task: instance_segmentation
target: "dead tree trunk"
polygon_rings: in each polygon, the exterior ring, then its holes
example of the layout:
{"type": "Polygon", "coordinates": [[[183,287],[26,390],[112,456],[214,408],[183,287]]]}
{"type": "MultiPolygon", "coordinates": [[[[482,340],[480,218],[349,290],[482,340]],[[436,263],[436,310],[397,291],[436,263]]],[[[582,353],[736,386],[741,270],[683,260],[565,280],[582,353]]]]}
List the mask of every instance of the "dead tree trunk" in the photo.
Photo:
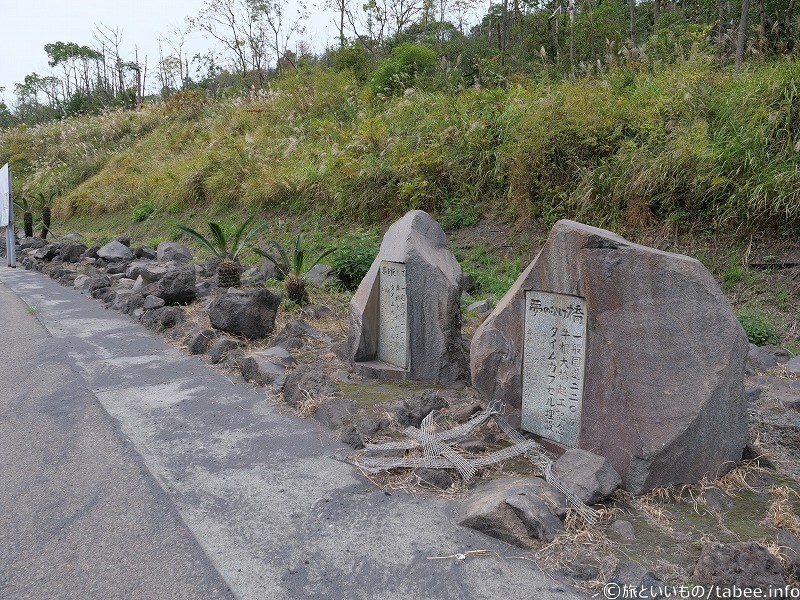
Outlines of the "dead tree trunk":
{"type": "Polygon", "coordinates": [[[742,0],[742,6],[737,39],[736,56],[735,63],[737,72],[741,69],[741,65],[743,61],[746,46],[748,25],[750,5],[750,0],[742,0]]]}

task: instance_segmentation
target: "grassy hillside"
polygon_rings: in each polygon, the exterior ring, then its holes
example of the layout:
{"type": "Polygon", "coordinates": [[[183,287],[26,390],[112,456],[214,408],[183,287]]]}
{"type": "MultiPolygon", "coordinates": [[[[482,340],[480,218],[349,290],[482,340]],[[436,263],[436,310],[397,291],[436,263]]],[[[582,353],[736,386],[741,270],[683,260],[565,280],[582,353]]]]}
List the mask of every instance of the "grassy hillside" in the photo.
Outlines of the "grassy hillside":
{"type": "Polygon", "coordinates": [[[286,240],[302,229],[313,251],[335,244],[376,243],[378,229],[413,207],[430,211],[450,233],[455,254],[478,282],[477,296],[501,296],[538,249],[552,223],[562,216],[613,229],[633,240],[698,257],[715,273],[734,306],[759,329],[772,327],[785,345],[800,352],[800,295],[794,270],[781,267],[799,262],[800,196],[800,63],[788,60],[752,66],[738,75],[698,57],[655,72],[618,67],[600,76],[554,82],[519,78],[507,89],[454,88],[444,76],[416,81],[416,87],[381,96],[348,71],[314,70],[284,78],[267,93],[245,98],[211,101],[193,92],[179,92],[164,104],[0,132],[0,162],[11,161],[19,194],[62,190],[54,202],[56,231],[77,231],[98,242],[127,230],[142,244],[180,236],[177,224],[218,220],[230,227],[248,213],[257,212],[272,222],[267,238],[286,240]]]}
{"type": "Polygon", "coordinates": [[[415,208],[427,209],[452,226],[474,223],[481,214],[509,217],[534,216],[549,222],[565,216],[600,225],[632,228],[664,222],[731,231],[766,227],[779,232],[796,231],[800,209],[800,102],[796,82],[800,80],[800,63],[790,60],[756,66],[739,74],[719,70],[700,57],[654,73],[617,67],[604,75],[554,83],[521,79],[506,89],[451,89],[445,77],[419,83],[419,88],[387,98],[371,94],[368,86],[360,87],[349,71],[316,70],[285,78],[268,93],[244,99],[211,102],[192,92],[180,92],[163,105],[148,106],[139,112],[113,112],[104,116],[76,118],[27,129],[13,129],[0,132],[0,161],[11,161],[21,193],[61,189],[55,208],[60,216],[157,209],[169,212],[189,207],[243,208],[317,211],[350,221],[373,224],[415,208]]]}

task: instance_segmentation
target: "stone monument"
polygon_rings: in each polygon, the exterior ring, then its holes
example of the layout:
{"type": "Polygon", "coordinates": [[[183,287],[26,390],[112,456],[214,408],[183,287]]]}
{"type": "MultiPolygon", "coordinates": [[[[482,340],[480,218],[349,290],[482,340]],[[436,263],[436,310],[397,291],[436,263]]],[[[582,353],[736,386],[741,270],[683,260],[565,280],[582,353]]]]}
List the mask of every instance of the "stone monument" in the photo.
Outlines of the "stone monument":
{"type": "Polygon", "coordinates": [[[467,365],[461,342],[460,283],[462,270],[447,246],[446,237],[440,225],[424,211],[416,210],[408,213],[393,224],[385,234],[378,254],[350,303],[348,354],[354,370],[366,376],[388,379],[411,379],[446,385],[451,385],[467,379],[467,365]]]}
{"type": "Polygon", "coordinates": [[[489,400],[503,400],[510,421],[558,446],[581,448],[606,457],[622,476],[625,488],[634,493],[672,484],[697,481],[706,476],[720,476],[737,465],[747,440],[747,416],[742,377],[748,346],[745,333],[711,274],[696,259],[634,244],[610,232],[565,220],[557,222],[540,252],[473,336],[470,359],[473,384],[489,400]]]}

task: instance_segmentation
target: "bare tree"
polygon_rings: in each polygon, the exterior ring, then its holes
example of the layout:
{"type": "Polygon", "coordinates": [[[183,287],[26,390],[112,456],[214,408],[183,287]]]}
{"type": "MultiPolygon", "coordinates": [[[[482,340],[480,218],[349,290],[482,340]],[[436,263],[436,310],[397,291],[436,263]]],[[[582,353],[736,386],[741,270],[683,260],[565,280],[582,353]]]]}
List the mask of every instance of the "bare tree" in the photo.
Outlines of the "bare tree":
{"type": "Polygon", "coordinates": [[[244,77],[247,73],[249,64],[248,49],[246,38],[248,14],[246,1],[241,0],[208,0],[197,17],[188,17],[187,19],[191,28],[206,33],[227,47],[231,53],[238,72],[244,77]]]}

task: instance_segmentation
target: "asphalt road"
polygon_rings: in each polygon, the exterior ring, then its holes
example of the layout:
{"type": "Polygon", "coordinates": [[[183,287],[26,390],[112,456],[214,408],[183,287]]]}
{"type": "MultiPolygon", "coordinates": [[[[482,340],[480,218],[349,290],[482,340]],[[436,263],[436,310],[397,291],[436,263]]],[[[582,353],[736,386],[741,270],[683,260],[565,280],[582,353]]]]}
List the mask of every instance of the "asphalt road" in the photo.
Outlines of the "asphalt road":
{"type": "Polygon", "coordinates": [[[569,599],[581,597],[565,585],[545,575],[529,554],[456,524],[458,505],[446,499],[380,491],[349,465],[332,457],[349,450],[330,438],[314,420],[282,415],[261,390],[213,370],[204,362],[166,344],[159,336],[96,302],[37,273],[0,267],[0,436],[0,598],[218,598],[231,593],[241,599],[325,598],[434,599],[508,598],[569,599]],[[464,559],[429,560],[477,549],[492,550],[493,555],[464,559]]]}
{"type": "Polygon", "coordinates": [[[62,340],[52,338],[23,302],[0,283],[0,462],[0,598],[232,598],[227,586],[183,522],[174,505],[146,469],[142,459],[73,368],[62,340]]]}

